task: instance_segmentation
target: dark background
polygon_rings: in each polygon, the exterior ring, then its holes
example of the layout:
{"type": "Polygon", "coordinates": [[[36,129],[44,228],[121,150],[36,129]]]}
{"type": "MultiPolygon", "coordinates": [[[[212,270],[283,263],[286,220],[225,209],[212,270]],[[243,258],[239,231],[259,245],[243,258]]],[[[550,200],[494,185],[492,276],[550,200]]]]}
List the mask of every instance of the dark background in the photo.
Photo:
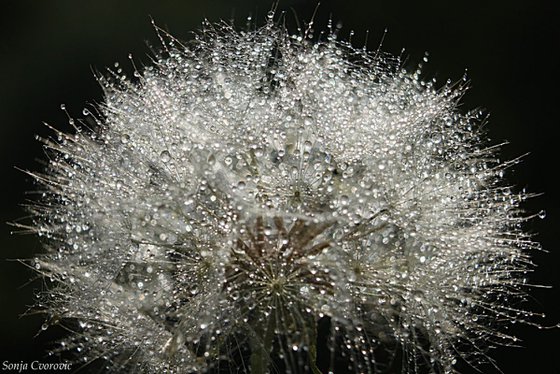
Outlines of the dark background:
{"type": "MultiPolygon", "coordinates": [[[[255,0],[167,1],[3,1],[0,6],[0,151],[1,169],[0,252],[0,361],[19,362],[45,358],[45,345],[56,331],[36,335],[42,323],[41,317],[19,317],[33,301],[33,292],[41,283],[25,284],[33,274],[20,264],[5,259],[29,258],[40,249],[35,237],[27,235],[10,235],[11,228],[3,222],[16,220],[25,214],[19,206],[26,198],[24,192],[33,189],[32,180],[14,167],[39,170],[43,150],[33,136],[50,134],[41,122],[45,121],[61,129],[68,129],[68,119],[59,106],[64,103],[73,117],[80,117],[85,104],[102,101],[101,90],[93,77],[92,69],[101,70],[117,61],[130,70],[127,54],[132,53],[137,64],[148,62],[146,41],[157,47],[157,37],[150,23],[150,16],[161,26],[180,39],[189,39],[205,17],[212,21],[235,18],[241,27],[250,13],[261,24],[272,2],[255,0]]],[[[518,187],[543,194],[525,203],[525,207],[530,214],[546,209],[546,220],[535,219],[527,227],[550,253],[533,253],[538,269],[531,277],[532,283],[551,285],[553,289],[534,289],[530,309],[548,313],[542,323],[549,326],[560,322],[560,296],[558,234],[558,150],[560,146],[555,130],[559,123],[559,79],[560,13],[554,9],[554,1],[519,0],[475,1],[424,0],[420,1],[323,0],[316,18],[316,29],[323,28],[329,16],[344,24],[342,36],[354,30],[353,43],[360,48],[369,29],[368,48],[377,49],[386,27],[387,31],[382,50],[399,55],[403,47],[412,67],[420,61],[425,51],[430,52],[430,62],[425,69],[426,76],[436,76],[440,82],[460,79],[467,68],[472,88],[463,100],[465,110],[481,106],[490,112],[489,135],[496,141],[508,140],[511,144],[502,149],[503,158],[510,159],[530,151],[522,163],[509,172],[509,180],[518,187]]],[[[516,326],[514,330],[522,340],[523,348],[498,349],[493,355],[504,373],[560,373],[560,329],[541,330],[526,326],[516,326]]],[[[293,20],[291,7],[301,21],[310,20],[316,5],[316,1],[282,0],[278,9],[288,11],[288,19],[293,20]]]]}

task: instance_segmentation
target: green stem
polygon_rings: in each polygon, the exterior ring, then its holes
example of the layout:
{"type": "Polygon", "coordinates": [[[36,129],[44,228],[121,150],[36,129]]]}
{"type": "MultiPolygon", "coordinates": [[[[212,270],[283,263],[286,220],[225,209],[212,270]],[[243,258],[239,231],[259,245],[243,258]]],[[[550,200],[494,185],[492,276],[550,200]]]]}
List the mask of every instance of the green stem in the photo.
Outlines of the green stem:
{"type": "Polygon", "coordinates": [[[312,320],[309,326],[309,365],[311,370],[313,374],[322,374],[322,373],[317,366],[316,362],[317,360],[317,321],[312,316],[312,320]]]}
{"type": "Polygon", "coordinates": [[[269,316],[267,325],[265,329],[260,328],[256,329],[255,333],[250,342],[251,347],[250,368],[251,374],[264,374],[268,373],[268,369],[274,336],[274,332],[276,323],[276,316],[274,310],[269,316]]]}

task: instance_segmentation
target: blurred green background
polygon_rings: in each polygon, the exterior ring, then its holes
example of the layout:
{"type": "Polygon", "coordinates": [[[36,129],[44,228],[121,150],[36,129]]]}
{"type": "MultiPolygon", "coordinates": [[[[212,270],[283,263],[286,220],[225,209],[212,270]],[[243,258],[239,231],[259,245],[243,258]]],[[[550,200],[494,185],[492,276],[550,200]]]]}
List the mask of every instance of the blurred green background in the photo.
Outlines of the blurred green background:
{"type": "MultiPolygon", "coordinates": [[[[35,337],[42,323],[42,317],[19,317],[33,301],[33,293],[41,286],[40,282],[27,283],[34,273],[11,259],[32,257],[40,248],[36,238],[26,235],[10,235],[11,228],[4,223],[26,215],[19,206],[26,198],[25,192],[33,189],[32,180],[13,167],[35,170],[41,169],[42,148],[33,136],[50,134],[41,122],[45,121],[61,129],[68,129],[68,119],[59,107],[63,102],[72,116],[80,117],[84,105],[102,101],[101,90],[93,77],[92,70],[102,70],[118,61],[130,70],[127,54],[132,53],[137,63],[149,63],[147,42],[157,48],[158,42],[149,17],[180,39],[188,40],[204,18],[214,21],[234,19],[241,28],[250,14],[261,23],[271,6],[271,1],[244,0],[120,1],[3,1],[0,6],[0,148],[1,172],[0,249],[0,361],[18,362],[44,358],[47,344],[58,332],[49,330],[35,337]]],[[[490,113],[489,134],[496,141],[507,140],[511,143],[502,150],[505,159],[531,152],[509,175],[509,179],[519,187],[543,194],[524,205],[529,212],[547,211],[547,219],[531,221],[528,228],[550,253],[535,253],[534,260],[540,266],[531,277],[531,283],[553,285],[553,289],[534,289],[532,309],[548,313],[544,325],[560,322],[559,254],[557,234],[559,209],[557,176],[558,170],[559,82],[560,13],[555,9],[555,1],[529,0],[462,1],[428,0],[421,1],[323,0],[316,17],[316,29],[323,28],[330,16],[343,24],[343,37],[354,30],[353,43],[361,48],[368,29],[367,47],[376,50],[387,28],[382,50],[399,55],[404,47],[411,67],[419,62],[427,50],[431,59],[424,70],[427,77],[436,76],[440,82],[460,79],[467,68],[472,87],[464,99],[464,109],[483,107],[490,113]]],[[[498,349],[493,355],[505,373],[560,373],[559,330],[542,330],[519,325],[514,330],[523,341],[520,349],[498,349]]],[[[294,13],[302,22],[311,19],[317,1],[282,0],[277,8],[287,11],[289,22],[294,25],[294,13]]]]}

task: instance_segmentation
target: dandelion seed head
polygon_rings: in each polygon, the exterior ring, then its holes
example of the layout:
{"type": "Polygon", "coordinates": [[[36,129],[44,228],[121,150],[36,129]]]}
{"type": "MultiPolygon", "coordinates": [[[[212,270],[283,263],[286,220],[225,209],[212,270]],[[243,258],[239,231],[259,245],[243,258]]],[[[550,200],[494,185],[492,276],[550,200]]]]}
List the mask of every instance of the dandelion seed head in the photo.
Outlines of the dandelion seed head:
{"type": "Polygon", "coordinates": [[[94,118],[96,127],[45,141],[51,155],[47,172],[36,177],[44,189],[44,198],[34,206],[36,232],[44,238],[46,253],[36,260],[37,270],[55,281],[39,306],[76,332],[63,341],[60,350],[76,351],[85,364],[100,357],[112,371],[202,372],[240,366],[252,372],[316,370],[317,347],[323,345],[353,371],[369,373],[385,368],[380,351],[400,351],[404,369],[453,372],[459,359],[476,365],[487,358],[483,346],[516,341],[498,329],[498,324],[527,320],[531,314],[515,307],[512,301],[523,299],[523,273],[530,264],[525,250],[537,247],[520,228],[526,218],[518,207],[526,194],[516,192],[503,181],[503,171],[514,162],[501,162],[480,129],[481,114],[457,109],[465,82],[438,87],[421,79],[418,71],[407,72],[397,58],[354,48],[331,32],[315,43],[305,35],[291,34],[271,20],[262,28],[252,31],[236,31],[228,25],[209,25],[186,47],[172,38],[165,41],[165,53],[130,80],[115,69],[113,76],[98,78],[105,91],[105,103],[83,115],[94,118]],[[319,342],[317,325],[326,321],[330,336],[319,342]]]}

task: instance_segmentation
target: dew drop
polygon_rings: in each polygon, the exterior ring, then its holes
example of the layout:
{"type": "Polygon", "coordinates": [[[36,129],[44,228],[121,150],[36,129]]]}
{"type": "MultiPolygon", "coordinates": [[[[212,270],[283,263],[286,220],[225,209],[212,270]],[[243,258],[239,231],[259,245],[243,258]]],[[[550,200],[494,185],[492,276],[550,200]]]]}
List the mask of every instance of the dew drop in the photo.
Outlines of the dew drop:
{"type": "Polygon", "coordinates": [[[169,152],[167,150],[160,152],[160,160],[165,163],[169,162],[171,160],[171,156],[169,152]]]}
{"type": "Polygon", "coordinates": [[[435,144],[437,144],[441,143],[442,139],[442,135],[438,133],[433,133],[431,137],[431,141],[435,144]]]}

